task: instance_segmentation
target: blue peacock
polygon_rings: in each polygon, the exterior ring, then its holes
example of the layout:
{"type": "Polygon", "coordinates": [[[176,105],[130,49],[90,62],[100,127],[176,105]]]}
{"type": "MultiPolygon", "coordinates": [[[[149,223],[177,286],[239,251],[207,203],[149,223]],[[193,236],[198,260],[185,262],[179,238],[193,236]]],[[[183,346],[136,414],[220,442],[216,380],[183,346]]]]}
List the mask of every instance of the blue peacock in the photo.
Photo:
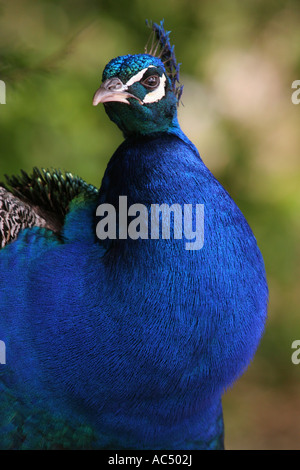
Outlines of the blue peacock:
{"type": "MultiPolygon", "coordinates": [[[[93,105],[103,103],[108,116],[123,132],[124,140],[110,160],[99,190],[73,174],[34,168],[31,176],[24,172],[18,176],[6,177],[0,188],[0,337],[6,347],[6,363],[0,365],[0,449],[224,449],[224,435],[221,395],[244,372],[254,355],[263,333],[267,314],[268,290],[263,260],[255,238],[244,217],[230,196],[203,163],[196,148],[181,130],[176,116],[182,90],[179,80],[179,68],[169,36],[162,23],[151,25],[151,39],[143,54],[127,55],[111,60],[104,69],[101,86],[94,95],[93,105]],[[170,237],[120,237],[101,239],[96,234],[98,207],[104,204],[115,207],[119,217],[119,196],[126,196],[128,205],[142,204],[151,211],[152,204],[204,206],[204,244],[200,250],[186,250],[183,239],[175,236],[175,218],[170,216],[170,237]]],[[[117,234],[123,228],[117,217],[117,234]]]]}

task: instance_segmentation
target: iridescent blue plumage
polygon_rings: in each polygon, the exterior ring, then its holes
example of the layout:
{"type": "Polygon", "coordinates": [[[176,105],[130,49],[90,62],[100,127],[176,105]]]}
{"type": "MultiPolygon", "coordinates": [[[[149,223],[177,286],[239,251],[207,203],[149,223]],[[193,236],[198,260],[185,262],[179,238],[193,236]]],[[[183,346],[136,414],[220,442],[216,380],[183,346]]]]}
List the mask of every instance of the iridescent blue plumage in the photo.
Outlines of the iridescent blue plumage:
{"type": "Polygon", "coordinates": [[[102,85],[95,95],[94,104],[103,103],[108,115],[123,131],[125,139],[110,160],[99,191],[76,180],[75,191],[66,191],[62,177],[48,175],[46,182],[39,176],[28,177],[23,189],[20,180],[11,180],[14,206],[6,205],[6,212],[17,205],[15,197],[45,223],[24,229],[0,251],[0,337],[7,347],[7,363],[0,366],[0,383],[2,398],[0,405],[0,448],[193,449],[223,449],[222,394],[247,367],[255,352],[263,332],[266,315],[268,293],[263,260],[250,227],[230,196],[205,166],[194,146],[180,129],[177,118],[178,95],[162,60],[147,53],[114,59],[105,68],[102,85]],[[142,204],[151,212],[151,204],[204,204],[204,244],[201,250],[185,250],[184,239],[176,239],[171,229],[171,239],[115,239],[100,241],[96,235],[98,204],[112,204],[118,210],[119,196],[127,196],[127,205],[142,204]],[[63,224],[55,216],[59,198],[63,207],[63,224]],[[43,190],[43,200],[37,196],[43,190]]]}
{"type": "Polygon", "coordinates": [[[156,58],[148,54],[137,54],[133,55],[120,56],[115,58],[107,64],[103,72],[102,79],[103,81],[112,77],[116,76],[121,79],[124,84],[135,74],[141,70],[152,65],[159,67],[164,67],[163,62],[158,58],[156,58]]]}

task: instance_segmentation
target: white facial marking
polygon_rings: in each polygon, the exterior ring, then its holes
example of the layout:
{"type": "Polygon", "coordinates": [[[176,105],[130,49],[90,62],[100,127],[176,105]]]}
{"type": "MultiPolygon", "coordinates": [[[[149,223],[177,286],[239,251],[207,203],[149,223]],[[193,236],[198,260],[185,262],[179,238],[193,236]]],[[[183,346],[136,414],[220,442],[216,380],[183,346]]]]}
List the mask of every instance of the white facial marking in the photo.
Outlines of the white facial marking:
{"type": "MultiPolygon", "coordinates": [[[[154,90],[146,95],[144,99],[140,104],[151,103],[157,102],[158,101],[165,96],[165,87],[166,77],[167,76],[163,75],[160,78],[160,82],[158,87],[154,90]]],[[[139,82],[143,77],[146,71],[150,68],[155,68],[155,66],[151,65],[148,67],[143,69],[136,74],[128,80],[128,81],[124,86],[123,90],[127,90],[128,88],[129,87],[135,83],[139,82]]]]}
{"type": "Polygon", "coordinates": [[[160,83],[158,87],[154,90],[146,95],[143,101],[143,103],[153,103],[158,101],[165,96],[165,85],[166,79],[165,75],[162,75],[160,78],[160,83]]]}
{"type": "Polygon", "coordinates": [[[141,80],[144,74],[149,68],[154,67],[155,66],[151,65],[148,67],[143,69],[135,75],[129,79],[129,81],[124,85],[127,87],[128,87],[141,80]]]}

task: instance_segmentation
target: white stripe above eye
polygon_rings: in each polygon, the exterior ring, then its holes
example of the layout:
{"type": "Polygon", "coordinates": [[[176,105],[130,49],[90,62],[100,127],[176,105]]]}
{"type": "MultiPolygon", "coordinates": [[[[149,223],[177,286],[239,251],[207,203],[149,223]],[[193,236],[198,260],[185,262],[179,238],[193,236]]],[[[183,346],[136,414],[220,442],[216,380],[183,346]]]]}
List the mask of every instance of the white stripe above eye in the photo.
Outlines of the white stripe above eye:
{"type": "Polygon", "coordinates": [[[148,67],[143,69],[132,77],[129,80],[125,85],[127,87],[128,87],[141,80],[144,74],[149,68],[153,67],[155,66],[151,65],[148,67]]]}

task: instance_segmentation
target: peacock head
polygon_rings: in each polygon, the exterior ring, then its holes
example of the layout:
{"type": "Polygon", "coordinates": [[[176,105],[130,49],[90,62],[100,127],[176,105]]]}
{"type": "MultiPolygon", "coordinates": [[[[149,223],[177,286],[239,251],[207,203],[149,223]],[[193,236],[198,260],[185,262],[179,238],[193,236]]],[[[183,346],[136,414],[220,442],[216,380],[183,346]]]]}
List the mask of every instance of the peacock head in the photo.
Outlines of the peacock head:
{"type": "Polygon", "coordinates": [[[162,21],[160,25],[152,24],[152,41],[149,53],[146,46],[144,54],[129,55],[117,57],[109,62],[104,69],[101,86],[94,95],[93,104],[103,103],[106,111],[111,120],[117,124],[126,137],[132,135],[144,135],[156,132],[164,132],[178,127],[177,114],[177,108],[181,95],[183,87],[179,85],[179,66],[176,61],[174,50],[169,41],[169,32],[165,32],[162,21]]]}

